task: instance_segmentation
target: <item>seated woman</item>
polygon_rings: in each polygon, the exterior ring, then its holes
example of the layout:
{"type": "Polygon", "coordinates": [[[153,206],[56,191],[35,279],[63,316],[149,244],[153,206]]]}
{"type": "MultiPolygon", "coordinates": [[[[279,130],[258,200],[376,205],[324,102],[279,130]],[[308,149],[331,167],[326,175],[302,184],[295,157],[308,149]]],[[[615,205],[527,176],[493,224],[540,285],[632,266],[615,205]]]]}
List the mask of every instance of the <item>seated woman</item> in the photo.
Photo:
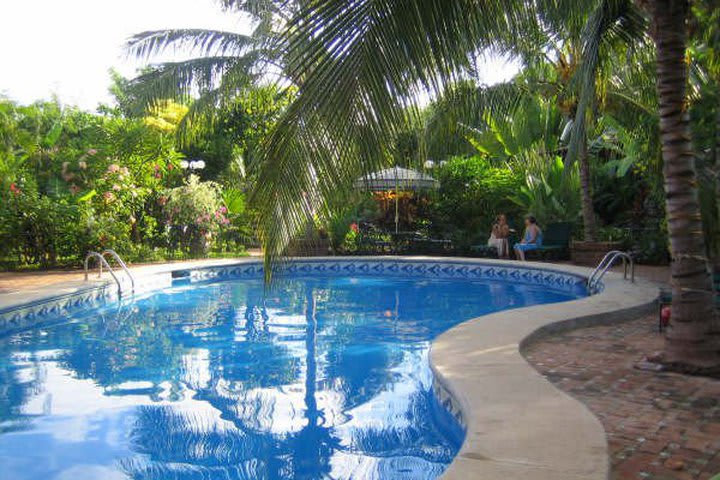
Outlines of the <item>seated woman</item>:
{"type": "Polygon", "coordinates": [[[525,233],[521,242],[514,245],[514,249],[517,259],[525,262],[525,253],[528,251],[535,250],[542,245],[542,232],[537,223],[535,217],[529,215],[525,219],[525,233]]]}
{"type": "Polygon", "coordinates": [[[506,215],[501,214],[496,217],[494,224],[493,222],[491,235],[488,241],[488,246],[497,248],[498,257],[503,258],[507,258],[509,255],[509,244],[508,240],[510,233],[510,228],[508,224],[506,215]]]}

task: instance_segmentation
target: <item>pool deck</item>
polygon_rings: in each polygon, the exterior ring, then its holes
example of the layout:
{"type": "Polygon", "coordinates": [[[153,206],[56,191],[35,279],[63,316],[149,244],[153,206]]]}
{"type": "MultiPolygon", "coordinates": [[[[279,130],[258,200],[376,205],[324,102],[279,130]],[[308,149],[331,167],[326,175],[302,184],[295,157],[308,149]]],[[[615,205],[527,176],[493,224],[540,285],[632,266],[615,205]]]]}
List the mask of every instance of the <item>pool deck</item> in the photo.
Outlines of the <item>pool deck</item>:
{"type": "Polygon", "coordinates": [[[523,351],[525,358],[553,384],[582,401],[600,419],[608,436],[611,476],[614,480],[708,480],[720,473],[720,379],[650,371],[634,368],[646,355],[663,349],[664,337],[657,329],[657,311],[635,320],[614,325],[583,328],[543,338],[523,351]]]}
{"type": "MultiPolygon", "coordinates": [[[[432,345],[431,363],[439,391],[449,393],[452,409],[460,411],[467,429],[467,437],[458,455],[442,479],[563,480],[604,480],[609,476],[608,443],[603,426],[585,405],[555,387],[527,362],[521,353],[524,347],[543,336],[583,326],[608,324],[637,317],[651,310],[657,297],[657,285],[643,280],[630,284],[615,272],[605,277],[605,290],[600,294],[572,302],[536,306],[501,312],[465,322],[442,334],[432,345]]],[[[106,279],[85,283],[81,273],[74,273],[58,282],[40,282],[24,287],[9,283],[7,277],[0,276],[0,309],[24,304],[62,293],[71,293],[108,284],[106,279]]],[[[137,267],[131,270],[138,279],[167,274],[175,270],[223,265],[258,260],[244,257],[240,259],[209,260],[137,267]]],[[[551,269],[588,276],[590,269],[575,266],[526,262],[526,266],[551,269]]],[[[471,263],[495,263],[507,266],[515,262],[453,258],[471,263]]]]}
{"type": "MultiPolygon", "coordinates": [[[[467,436],[459,454],[443,476],[444,480],[490,479],[517,480],[605,480],[609,474],[607,438],[602,425],[586,406],[553,386],[524,359],[521,352],[525,345],[543,336],[583,326],[613,323],[640,316],[651,310],[657,297],[657,285],[640,279],[633,284],[622,279],[621,275],[614,273],[606,277],[604,291],[600,294],[571,302],[536,306],[496,313],[458,325],[436,339],[431,349],[431,363],[436,379],[451,395],[464,415],[467,429],[467,436]]],[[[553,265],[553,268],[588,276],[589,270],[581,267],[553,265]]]]}
{"type": "MultiPolygon", "coordinates": [[[[54,296],[71,294],[92,288],[103,286],[112,285],[112,278],[106,272],[101,279],[97,279],[97,268],[89,276],[89,280],[85,282],[83,270],[68,270],[44,272],[0,272],[0,309],[10,308],[38,301],[54,296]]],[[[258,260],[248,257],[240,257],[233,259],[218,259],[196,260],[169,263],[134,266],[129,268],[133,275],[140,280],[155,275],[168,274],[175,270],[236,264],[237,262],[258,260]]],[[[121,271],[115,270],[119,277],[123,280],[123,275],[121,271]]]]}

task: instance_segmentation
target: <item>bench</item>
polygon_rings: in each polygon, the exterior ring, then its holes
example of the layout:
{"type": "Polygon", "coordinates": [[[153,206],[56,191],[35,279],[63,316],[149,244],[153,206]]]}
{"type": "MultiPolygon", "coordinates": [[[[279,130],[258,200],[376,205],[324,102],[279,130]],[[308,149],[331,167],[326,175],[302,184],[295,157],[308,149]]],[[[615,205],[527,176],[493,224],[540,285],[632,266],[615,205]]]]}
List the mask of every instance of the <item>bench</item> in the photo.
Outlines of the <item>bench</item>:
{"type": "Polygon", "coordinates": [[[537,258],[544,260],[557,260],[569,258],[569,248],[574,224],[569,222],[550,223],[543,231],[543,245],[534,250],[526,251],[526,259],[537,258]]]}

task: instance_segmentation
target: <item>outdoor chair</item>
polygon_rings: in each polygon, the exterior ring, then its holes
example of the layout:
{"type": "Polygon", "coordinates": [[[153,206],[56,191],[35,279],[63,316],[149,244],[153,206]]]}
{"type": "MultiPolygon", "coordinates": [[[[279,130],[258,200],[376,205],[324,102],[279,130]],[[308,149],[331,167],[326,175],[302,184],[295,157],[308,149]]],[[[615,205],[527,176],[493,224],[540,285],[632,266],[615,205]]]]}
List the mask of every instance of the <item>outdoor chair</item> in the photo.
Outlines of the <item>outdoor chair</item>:
{"type": "Polygon", "coordinates": [[[569,258],[569,248],[574,224],[567,222],[562,222],[549,224],[543,232],[543,245],[534,250],[526,252],[526,258],[530,259],[534,258],[544,260],[559,260],[569,258]]]}
{"type": "MultiPolygon", "coordinates": [[[[498,252],[496,247],[485,244],[477,244],[469,247],[469,252],[471,256],[485,258],[499,258],[498,252]]],[[[508,238],[509,253],[511,257],[513,254],[513,245],[519,241],[517,234],[514,229],[511,228],[511,232],[508,238]]]]}

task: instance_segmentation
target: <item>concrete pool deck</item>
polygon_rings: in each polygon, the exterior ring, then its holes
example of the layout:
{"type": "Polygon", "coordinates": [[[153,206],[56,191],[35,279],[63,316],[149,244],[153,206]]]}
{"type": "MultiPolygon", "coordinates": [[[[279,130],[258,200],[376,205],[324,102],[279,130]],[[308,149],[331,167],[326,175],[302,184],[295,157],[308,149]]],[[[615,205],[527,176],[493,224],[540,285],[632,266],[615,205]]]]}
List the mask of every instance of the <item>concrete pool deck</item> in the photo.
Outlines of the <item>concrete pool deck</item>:
{"type": "MultiPolygon", "coordinates": [[[[467,429],[467,436],[461,450],[444,475],[443,479],[564,480],[606,479],[609,471],[607,440],[601,423],[583,404],[557,389],[528,364],[521,354],[523,346],[542,335],[586,325],[596,325],[628,319],[649,311],[657,297],[657,286],[641,280],[633,284],[623,280],[621,275],[612,273],[605,276],[605,290],[600,294],[571,302],[537,306],[501,312],[465,322],[442,334],[432,345],[431,362],[439,394],[450,393],[444,400],[451,404],[451,409],[459,411],[467,429]]],[[[49,296],[107,287],[108,280],[93,281],[90,285],[79,279],[0,293],[0,310],[39,301],[49,296]]],[[[172,271],[254,262],[258,259],[234,259],[198,261],[138,267],[131,269],[139,280],[160,276],[169,278],[172,271]]],[[[405,260],[447,261],[547,269],[584,276],[589,275],[590,269],[565,265],[452,258],[400,257],[405,260]]],[[[395,257],[371,257],[375,260],[390,259],[395,257]]]]}
{"type": "MultiPolygon", "coordinates": [[[[463,323],[442,334],[432,345],[431,363],[436,379],[450,394],[463,414],[468,434],[459,453],[442,478],[446,480],[488,479],[519,480],[604,480],[610,475],[606,435],[601,423],[583,404],[559,390],[528,364],[521,353],[524,345],[545,335],[582,326],[606,324],[639,316],[653,308],[657,295],[657,286],[641,280],[633,284],[623,280],[621,275],[614,273],[605,278],[605,290],[600,294],[570,302],[536,306],[496,313],[463,323]]],[[[552,265],[556,269],[587,276],[590,272],[586,268],[552,265]]]]}

